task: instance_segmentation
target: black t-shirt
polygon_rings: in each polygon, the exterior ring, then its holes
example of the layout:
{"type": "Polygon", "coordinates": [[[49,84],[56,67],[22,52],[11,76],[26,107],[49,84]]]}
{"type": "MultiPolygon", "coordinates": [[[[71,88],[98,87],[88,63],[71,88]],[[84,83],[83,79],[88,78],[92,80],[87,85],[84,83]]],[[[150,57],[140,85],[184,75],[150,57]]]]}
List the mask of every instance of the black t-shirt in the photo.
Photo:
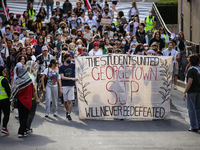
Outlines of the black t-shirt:
{"type": "Polygon", "coordinates": [[[161,39],[157,40],[154,38],[153,37],[150,41],[149,45],[150,47],[152,43],[156,42],[159,46],[160,50],[162,50],[165,46],[165,44],[163,40],[161,39]]]}
{"type": "Polygon", "coordinates": [[[141,33],[139,29],[137,32],[136,30],[136,35],[140,42],[141,43],[145,44],[146,42],[145,38],[146,34],[145,30],[142,32],[141,33]]]}
{"type": "Polygon", "coordinates": [[[185,46],[183,41],[181,40],[179,44],[179,48],[180,50],[184,50],[184,48],[185,46]]]}

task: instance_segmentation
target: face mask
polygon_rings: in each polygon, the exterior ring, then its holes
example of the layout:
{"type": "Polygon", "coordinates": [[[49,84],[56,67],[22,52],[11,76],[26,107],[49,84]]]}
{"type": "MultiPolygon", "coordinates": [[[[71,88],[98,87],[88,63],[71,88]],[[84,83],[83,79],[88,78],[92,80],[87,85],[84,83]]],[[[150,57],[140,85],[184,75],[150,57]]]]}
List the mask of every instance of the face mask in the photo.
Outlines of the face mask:
{"type": "Polygon", "coordinates": [[[127,38],[129,39],[130,37],[128,34],[127,38]]]}
{"type": "Polygon", "coordinates": [[[10,19],[13,20],[14,16],[11,16],[10,19]]]}
{"type": "Polygon", "coordinates": [[[66,47],[61,50],[67,51],[68,49],[66,47]]]}
{"type": "Polygon", "coordinates": [[[65,26],[62,26],[61,29],[65,29],[65,26]]]}
{"type": "Polygon", "coordinates": [[[134,49],[136,48],[131,48],[132,51],[136,50],[134,49]]]}
{"type": "Polygon", "coordinates": [[[119,37],[114,37],[115,40],[119,39],[117,38],[119,37]]]}
{"type": "Polygon", "coordinates": [[[119,28],[116,28],[116,31],[119,31],[119,28]]]}
{"type": "Polygon", "coordinates": [[[153,15],[151,14],[153,13],[149,13],[149,16],[153,15]]]}
{"type": "Polygon", "coordinates": [[[37,36],[41,35],[39,34],[41,33],[37,33],[37,36]]]}
{"type": "Polygon", "coordinates": [[[61,17],[57,16],[55,17],[58,19],[61,17]]]}
{"type": "Polygon", "coordinates": [[[69,64],[72,62],[69,60],[67,60],[66,63],[69,64]]]}
{"type": "Polygon", "coordinates": [[[143,48],[140,48],[140,52],[144,51],[143,50],[143,48]]]}
{"type": "Polygon", "coordinates": [[[70,18],[73,20],[75,20],[75,17],[70,18]]]}
{"type": "Polygon", "coordinates": [[[110,43],[111,46],[114,46],[114,43],[110,43]]]}
{"type": "Polygon", "coordinates": [[[148,50],[148,47],[143,48],[146,50],[148,50]]]}
{"type": "Polygon", "coordinates": [[[9,34],[12,32],[8,31],[5,33],[9,34]]]}
{"type": "Polygon", "coordinates": [[[123,37],[120,38],[123,39],[123,37]]]}
{"type": "Polygon", "coordinates": [[[92,29],[93,31],[97,29],[95,28],[94,26],[92,29]]]}
{"type": "Polygon", "coordinates": [[[59,5],[56,5],[56,7],[59,7],[59,5]]]}
{"type": "Polygon", "coordinates": [[[133,28],[133,25],[130,25],[130,28],[133,28]]]}
{"type": "Polygon", "coordinates": [[[50,42],[50,39],[47,39],[47,42],[50,42]]]}
{"type": "Polygon", "coordinates": [[[133,42],[136,43],[138,41],[135,39],[133,39],[133,42]]]}
{"type": "Polygon", "coordinates": [[[82,21],[78,20],[76,21],[79,23],[82,21]]]}
{"type": "Polygon", "coordinates": [[[80,37],[81,37],[81,34],[76,35],[80,37]]]}
{"type": "Polygon", "coordinates": [[[124,41],[122,41],[122,44],[125,45],[127,43],[124,41]]]}
{"type": "Polygon", "coordinates": [[[79,48],[81,48],[83,46],[79,44],[78,47],[79,48]]]}
{"type": "Polygon", "coordinates": [[[116,27],[115,26],[111,26],[112,29],[116,27]]]}

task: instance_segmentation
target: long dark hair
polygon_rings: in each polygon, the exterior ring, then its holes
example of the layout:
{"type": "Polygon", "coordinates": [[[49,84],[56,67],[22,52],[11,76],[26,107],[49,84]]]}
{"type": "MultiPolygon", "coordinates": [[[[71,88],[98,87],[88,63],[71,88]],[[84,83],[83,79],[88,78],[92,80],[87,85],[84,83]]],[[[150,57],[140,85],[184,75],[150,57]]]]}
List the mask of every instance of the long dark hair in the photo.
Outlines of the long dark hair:
{"type": "Polygon", "coordinates": [[[50,62],[49,67],[50,69],[52,66],[52,64],[56,64],[56,59],[52,59],[50,62]]]}

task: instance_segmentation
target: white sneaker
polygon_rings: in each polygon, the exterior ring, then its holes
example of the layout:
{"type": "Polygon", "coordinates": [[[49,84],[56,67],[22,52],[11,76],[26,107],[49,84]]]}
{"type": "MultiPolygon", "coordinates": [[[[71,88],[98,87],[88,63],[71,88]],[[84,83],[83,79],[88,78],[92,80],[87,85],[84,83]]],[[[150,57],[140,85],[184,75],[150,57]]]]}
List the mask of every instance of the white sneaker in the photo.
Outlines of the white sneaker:
{"type": "Polygon", "coordinates": [[[175,84],[174,86],[174,90],[177,90],[177,88],[175,84]]]}

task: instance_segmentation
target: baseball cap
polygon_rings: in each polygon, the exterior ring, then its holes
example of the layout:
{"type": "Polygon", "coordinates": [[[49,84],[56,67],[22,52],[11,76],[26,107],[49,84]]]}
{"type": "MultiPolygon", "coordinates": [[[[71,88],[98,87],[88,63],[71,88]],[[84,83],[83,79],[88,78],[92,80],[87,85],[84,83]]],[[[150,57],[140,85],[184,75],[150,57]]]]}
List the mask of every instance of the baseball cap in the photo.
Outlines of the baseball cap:
{"type": "Polygon", "coordinates": [[[42,49],[42,51],[48,50],[47,46],[43,46],[42,49]]]}
{"type": "Polygon", "coordinates": [[[25,25],[22,29],[23,30],[27,30],[28,29],[25,25]]]}
{"type": "Polygon", "coordinates": [[[101,45],[97,42],[94,42],[93,44],[93,48],[94,47],[98,45],[98,46],[101,45]]]}

